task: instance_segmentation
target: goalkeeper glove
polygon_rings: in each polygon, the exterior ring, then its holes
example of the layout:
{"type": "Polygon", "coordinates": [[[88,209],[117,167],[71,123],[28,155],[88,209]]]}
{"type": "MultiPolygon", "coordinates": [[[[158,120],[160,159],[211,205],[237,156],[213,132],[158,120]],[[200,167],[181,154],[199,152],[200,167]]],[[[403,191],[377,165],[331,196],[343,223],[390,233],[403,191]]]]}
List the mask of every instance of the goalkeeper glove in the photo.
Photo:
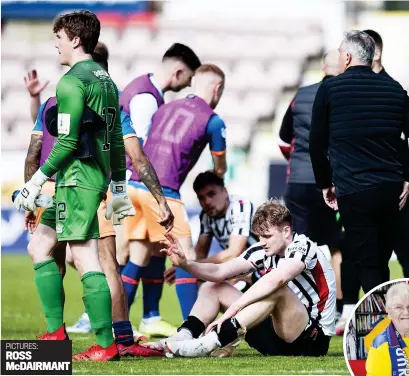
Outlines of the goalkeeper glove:
{"type": "Polygon", "coordinates": [[[126,187],[126,181],[122,181],[118,182],[112,181],[110,185],[111,186],[112,198],[107,206],[105,217],[109,220],[113,216],[113,221],[114,225],[119,224],[120,220],[128,216],[132,216],[136,214],[135,208],[134,208],[132,203],[128,197],[126,187]]]}
{"type": "Polygon", "coordinates": [[[18,210],[23,209],[27,211],[35,211],[36,207],[35,200],[40,194],[42,186],[49,178],[39,169],[25,185],[16,198],[14,202],[15,206],[18,210]]]}

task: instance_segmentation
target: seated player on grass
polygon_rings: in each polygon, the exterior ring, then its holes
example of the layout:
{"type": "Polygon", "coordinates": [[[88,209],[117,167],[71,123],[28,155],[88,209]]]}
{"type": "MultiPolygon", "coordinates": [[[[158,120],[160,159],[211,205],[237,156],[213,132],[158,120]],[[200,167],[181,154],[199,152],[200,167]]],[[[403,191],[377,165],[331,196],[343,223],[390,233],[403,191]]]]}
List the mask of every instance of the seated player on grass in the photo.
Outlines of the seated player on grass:
{"type": "Polygon", "coordinates": [[[294,355],[321,356],[327,354],[331,337],[334,333],[336,294],[336,286],[334,273],[327,259],[315,244],[303,235],[293,234],[291,226],[291,215],[287,208],[274,199],[266,202],[257,209],[252,222],[252,231],[260,237],[260,242],[253,245],[239,257],[221,264],[203,263],[187,260],[183,250],[173,236],[168,234],[164,249],[174,265],[182,268],[198,278],[209,281],[201,286],[198,298],[190,314],[176,334],[165,341],[164,350],[167,356],[194,357],[231,355],[232,350],[243,336],[249,345],[265,355],[294,355]],[[266,273],[244,294],[225,281],[229,279],[255,271],[262,270],[266,273]],[[218,319],[215,319],[221,310],[225,313],[218,319]],[[204,330],[206,334],[199,338],[204,330]],[[227,349],[224,353],[221,348],[227,349]]]}
{"type": "MultiPolygon", "coordinates": [[[[224,184],[223,178],[219,177],[213,171],[206,171],[198,175],[193,184],[193,188],[196,194],[202,209],[200,216],[200,233],[196,247],[197,260],[201,262],[218,264],[232,259],[241,255],[243,251],[258,241],[258,237],[251,232],[251,220],[254,213],[254,205],[247,199],[229,194],[224,184]],[[218,252],[209,256],[210,246],[214,237],[222,249],[218,252]]],[[[257,272],[249,276],[230,281],[235,287],[242,291],[246,289],[260,277],[259,273],[257,272]]],[[[169,283],[173,283],[176,267],[171,267],[165,273],[165,280],[169,283]]]]}

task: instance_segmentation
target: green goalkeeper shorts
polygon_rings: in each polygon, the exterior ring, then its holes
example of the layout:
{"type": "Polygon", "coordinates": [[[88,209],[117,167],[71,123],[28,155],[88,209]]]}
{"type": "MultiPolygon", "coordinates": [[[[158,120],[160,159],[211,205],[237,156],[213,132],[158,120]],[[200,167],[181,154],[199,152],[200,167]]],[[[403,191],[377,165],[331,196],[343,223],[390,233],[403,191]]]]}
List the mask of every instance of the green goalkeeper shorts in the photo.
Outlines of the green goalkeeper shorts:
{"type": "Polygon", "coordinates": [[[99,192],[79,187],[58,187],[53,198],[53,206],[45,210],[42,216],[40,223],[53,228],[56,232],[58,241],[86,240],[99,238],[99,228],[97,211],[102,199],[103,194],[99,192]]]}

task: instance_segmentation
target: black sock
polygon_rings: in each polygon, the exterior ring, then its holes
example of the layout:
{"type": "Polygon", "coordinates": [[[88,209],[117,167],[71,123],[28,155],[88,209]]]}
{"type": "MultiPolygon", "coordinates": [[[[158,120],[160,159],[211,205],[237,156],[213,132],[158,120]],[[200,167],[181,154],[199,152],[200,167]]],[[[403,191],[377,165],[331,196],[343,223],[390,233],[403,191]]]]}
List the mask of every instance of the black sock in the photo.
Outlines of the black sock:
{"type": "Polygon", "coordinates": [[[179,328],[178,331],[179,331],[183,328],[188,329],[192,334],[193,338],[198,338],[205,329],[205,325],[201,320],[194,316],[189,315],[179,328]]]}
{"type": "Polygon", "coordinates": [[[240,327],[241,327],[239,323],[235,317],[231,318],[231,319],[224,321],[222,325],[221,326],[220,331],[218,335],[219,340],[221,344],[221,348],[229,344],[235,340],[238,336],[237,332],[240,327]]]}
{"type": "Polygon", "coordinates": [[[343,299],[337,299],[336,302],[336,308],[337,312],[340,312],[338,313],[342,314],[343,308],[343,299]]]}

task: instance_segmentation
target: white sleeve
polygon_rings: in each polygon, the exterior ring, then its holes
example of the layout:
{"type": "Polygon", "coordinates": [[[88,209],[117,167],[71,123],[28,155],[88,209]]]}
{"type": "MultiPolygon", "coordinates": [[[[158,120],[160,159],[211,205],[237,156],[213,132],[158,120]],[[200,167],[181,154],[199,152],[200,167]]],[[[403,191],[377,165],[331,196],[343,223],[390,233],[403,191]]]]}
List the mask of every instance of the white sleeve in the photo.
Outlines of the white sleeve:
{"type": "Polygon", "coordinates": [[[152,118],[155,113],[158,109],[157,101],[152,94],[146,93],[135,95],[132,99],[129,106],[130,110],[131,125],[139,138],[145,139],[148,135],[150,129],[152,118]]]}
{"type": "Polygon", "coordinates": [[[317,261],[317,245],[305,237],[301,237],[294,240],[287,248],[285,252],[285,258],[291,258],[296,259],[302,261],[305,265],[305,269],[313,269],[317,261]]]}
{"type": "Polygon", "coordinates": [[[232,231],[231,235],[236,235],[249,236],[250,234],[251,220],[253,212],[253,206],[251,202],[246,200],[238,200],[232,205],[231,214],[232,231]]]}
{"type": "Polygon", "coordinates": [[[203,210],[200,215],[200,224],[201,222],[200,231],[200,235],[213,235],[212,229],[209,226],[208,221],[208,217],[207,215],[203,210]]]}

